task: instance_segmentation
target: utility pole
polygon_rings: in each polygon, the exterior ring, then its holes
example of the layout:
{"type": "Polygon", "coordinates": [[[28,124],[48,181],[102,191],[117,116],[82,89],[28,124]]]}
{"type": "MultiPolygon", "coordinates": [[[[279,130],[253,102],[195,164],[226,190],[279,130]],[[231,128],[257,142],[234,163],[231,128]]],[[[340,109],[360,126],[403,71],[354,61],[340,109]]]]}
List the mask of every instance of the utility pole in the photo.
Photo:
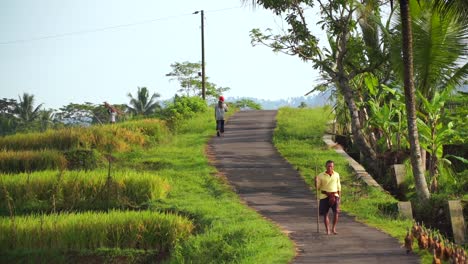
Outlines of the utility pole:
{"type": "Polygon", "coordinates": [[[201,40],[202,58],[202,97],[204,101],[206,96],[205,79],[205,61],[204,42],[204,11],[202,10],[200,11],[196,11],[192,14],[196,14],[201,13],[201,40]]]}

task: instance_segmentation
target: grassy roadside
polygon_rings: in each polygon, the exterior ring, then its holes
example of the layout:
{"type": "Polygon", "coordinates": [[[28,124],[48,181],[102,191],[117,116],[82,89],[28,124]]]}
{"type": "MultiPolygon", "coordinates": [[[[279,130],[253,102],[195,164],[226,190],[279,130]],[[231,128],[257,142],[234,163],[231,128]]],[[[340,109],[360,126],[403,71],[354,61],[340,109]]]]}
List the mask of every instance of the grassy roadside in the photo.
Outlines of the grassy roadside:
{"type": "Polygon", "coordinates": [[[184,121],[170,140],[153,148],[122,154],[118,159],[125,161],[121,166],[134,169],[152,171],[162,178],[168,181],[171,189],[167,197],[163,200],[155,201],[150,208],[154,210],[176,212],[192,219],[195,225],[195,234],[176,247],[167,263],[288,263],[295,255],[293,243],[277,227],[264,219],[260,215],[243,204],[222,178],[216,176],[216,170],[210,166],[206,157],[205,148],[210,137],[214,135],[213,112],[209,111],[192,119],[184,121]]]}
{"type": "MultiPolygon", "coordinates": [[[[283,108],[279,110],[277,117],[277,127],[274,134],[274,144],[282,155],[298,170],[309,186],[314,187],[312,182],[316,169],[320,171],[324,169],[325,162],[330,159],[335,161],[335,170],[340,173],[342,185],[342,210],[356,218],[356,220],[377,228],[398,239],[402,244],[407,230],[412,224],[411,220],[399,219],[391,208],[398,202],[390,195],[366,186],[363,182],[355,179],[345,159],[333,150],[328,148],[321,139],[326,130],[326,123],[330,118],[331,108],[326,108],[302,109],[283,108]]],[[[419,252],[422,256],[421,263],[432,263],[432,256],[425,252],[419,252]]]]}

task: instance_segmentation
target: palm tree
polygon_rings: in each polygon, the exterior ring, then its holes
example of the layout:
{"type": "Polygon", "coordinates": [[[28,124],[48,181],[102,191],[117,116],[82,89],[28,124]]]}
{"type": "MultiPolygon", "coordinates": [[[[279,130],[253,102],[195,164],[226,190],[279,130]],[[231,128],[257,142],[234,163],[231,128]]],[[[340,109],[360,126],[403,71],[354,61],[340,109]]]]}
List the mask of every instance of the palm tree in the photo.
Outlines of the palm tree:
{"type": "Polygon", "coordinates": [[[153,93],[150,98],[148,89],[145,87],[138,87],[137,95],[135,99],[130,92],[127,96],[131,99],[129,105],[127,105],[130,112],[136,115],[149,115],[155,112],[156,110],[161,108],[160,104],[154,100],[160,97],[159,93],[153,93]]]}
{"type": "Polygon", "coordinates": [[[45,131],[46,130],[53,124],[55,116],[54,110],[53,109],[50,109],[46,110],[41,110],[39,113],[39,117],[41,124],[41,131],[45,131]]]}
{"type": "Polygon", "coordinates": [[[40,109],[42,106],[42,104],[38,105],[35,109],[34,106],[34,95],[30,95],[27,93],[23,93],[23,97],[19,97],[19,102],[16,106],[14,112],[22,122],[27,123],[29,123],[37,119],[40,115],[40,109]]]}
{"type": "MultiPolygon", "coordinates": [[[[460,9],[454,0],[443,6],[436,1],[432,2],[400,0],[401,14],[400,18],[402,27],[403,47],[397,45],[395,54],[399,57],[401,49],[405,58],[407,49],[411,49],[415,56],[410,59],[406,59],[396,67],[404,70],[405,91],[409,124],[413,127],[409,134],[413,167],[413,173],[423,174],[424,168],[414,168],[414,159],[421,154],[413,153],[413,148],[421,149],[419,146],[413,146],[415,142],[411,137],[417,135],[416,116],[412,109],[408,109],[408,102],[415,104],[414,109],[419,110],[423,115],[427,111],[417,105],[414,93],[417,89],[423,97],[430,101],[438,91],[449,89],[461,84],[468,75],[468,64],[460,65],[460,58],[466,57],[467,48],[466,43],[468,38],[467,17],[466,9],[460,9]],[[411,83],[407,83],[408,71],[411,63],[414,67],[410,77],[411,83]],[[405,27],[409,27],[412,32],[405,32],[405,27]],[[410,43],[404,37],[409,33],[410,43]],[[409,9],[406,14],[404,9],[409,9]]],[[[420,189],[427,185],[421,174],[415,177],[416,184],[421,184],[420,189]]],[[[426,193],[419,193],[418,197],[426,197],[426,193]]],[[[426,141],[425,145],[432,144],[426,141]]]]}
{"type": "MultiPolygon", "coordinates": [[[[429,2],[419,2],[415,1],[410,1],[411,16],[413,33],[414,73],[415,89],[419,91],[426,99],[431,100],[435,93],[439,91],[461,85],[468,75],[468,63],[466,63],[467,53],[468,30],[466,16],[452,5],[443,9],[437,7],[433,1],[429,2]]],[[[394,49],[394,55],[399,56],[402,45],[397,45],[394,49]]],[[[397,68],[403,68],[402,62],[398,64],[397,68]]]]}
{"type": "Polygon", "coordinates": [[[400,0],[400,14],[402,25],[402,58],[404,67],[403,70],[404,86],[405,102],[407,114],[408,135],[410,146],[410,156],[412,167],[413,175],[415,182],[416,191],[418,198],[422,201],[427,201],[430,197],[428,186],[425,178],[418,133],[416,111],[416,101],[414,80],[413,67],[413,45],[411,21],[409,0],[400,0]]]}

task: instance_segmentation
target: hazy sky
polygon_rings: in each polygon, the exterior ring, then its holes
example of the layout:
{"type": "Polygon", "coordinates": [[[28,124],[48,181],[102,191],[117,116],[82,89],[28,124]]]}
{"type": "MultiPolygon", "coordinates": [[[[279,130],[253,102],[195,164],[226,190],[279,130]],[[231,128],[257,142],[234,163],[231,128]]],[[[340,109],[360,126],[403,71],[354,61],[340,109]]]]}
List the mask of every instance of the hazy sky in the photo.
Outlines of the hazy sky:
{"type": "Polygon", "coordinates": [[[128,93],[135,95],[138,87],[147,87],[150,91],[160,93],[163,99],[171,98],[178,90],[178,83],[164,76],[171,71],[170,64],[177,62],[201,62],[201,27],[200,14],[191,14],[195,11],[203,9],[205,14],[205,50],[206,74],[211,82],[232,89],[224,96],[244,96],[268,99],[277,99],[305,95],[318,81],[318,72],[313,69],[311,64],[302,62],[299,58],[275,53],[265,46],[251,46],[249,32],[253,28],[281,28],[282,19],[265,10],[242,5],[240,0],[176,0],[172,1],[138,0],[134,1],[122,0],[1,0],[0,8],[0,98],[16,98],[25,92],[35,95],[36,104],[43,103],[45,108],[58,108],[71,102],[75,103],[108,101],[114,104],[129,103],[128,93]]]}

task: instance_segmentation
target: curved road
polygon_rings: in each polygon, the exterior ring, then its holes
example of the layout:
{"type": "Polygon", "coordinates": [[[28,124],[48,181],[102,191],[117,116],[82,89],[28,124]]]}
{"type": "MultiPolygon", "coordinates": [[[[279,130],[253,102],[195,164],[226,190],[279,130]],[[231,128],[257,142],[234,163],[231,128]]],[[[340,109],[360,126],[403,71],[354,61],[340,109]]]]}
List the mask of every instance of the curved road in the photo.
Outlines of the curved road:
{"type": "Polygon", "coordinates": [[[320,221],[320,233],[317,233],[316,202],[314,195],[295,169],[277,152],[272,143],[272,137],[276,122],[276,111],[242,111],[233,115],[226,124],[226,132],[224,137],[214,137],[209,143],[209,147],[213,156],[213,164],[221,173],[225,175],[240,197],[251,207],[280,226],[289,233],[290,238],[295,242],[298,251],[293,263],[357,263],[388,264],[420,263],[419,258],[413,254],[407,255],[397,240],[378,230],[357,222],[342,212],[337,229],[339,235],[325,235],[322,221],[320,221]]]}

